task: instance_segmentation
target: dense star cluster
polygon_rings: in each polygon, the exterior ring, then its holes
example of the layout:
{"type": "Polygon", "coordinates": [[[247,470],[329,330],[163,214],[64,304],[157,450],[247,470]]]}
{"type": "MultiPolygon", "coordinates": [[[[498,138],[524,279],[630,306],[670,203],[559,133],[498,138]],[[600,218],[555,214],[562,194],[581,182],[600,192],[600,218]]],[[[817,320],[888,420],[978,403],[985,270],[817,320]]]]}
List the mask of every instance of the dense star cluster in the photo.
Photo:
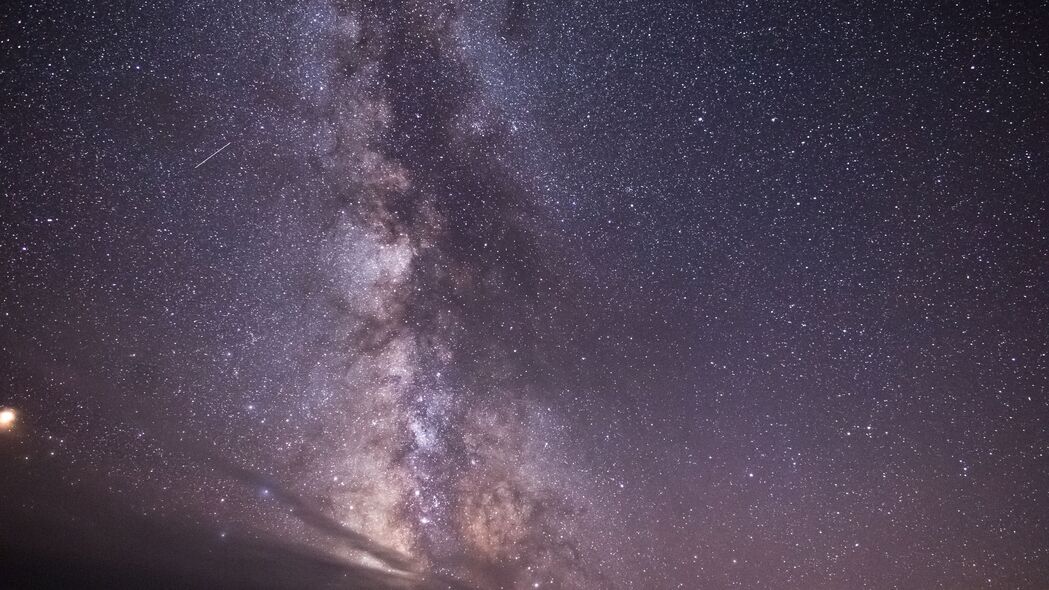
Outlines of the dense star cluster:
{"type": "Polygon", "coordinates": [[[375,0],[234,1],[209,3],[15,2],[0,8],[0,255],[0,587],[533,589],[856,588],[1040,588],[1049,577],[1049,114],[1045,8],[1019,5],[874,4],[375,0]]]}

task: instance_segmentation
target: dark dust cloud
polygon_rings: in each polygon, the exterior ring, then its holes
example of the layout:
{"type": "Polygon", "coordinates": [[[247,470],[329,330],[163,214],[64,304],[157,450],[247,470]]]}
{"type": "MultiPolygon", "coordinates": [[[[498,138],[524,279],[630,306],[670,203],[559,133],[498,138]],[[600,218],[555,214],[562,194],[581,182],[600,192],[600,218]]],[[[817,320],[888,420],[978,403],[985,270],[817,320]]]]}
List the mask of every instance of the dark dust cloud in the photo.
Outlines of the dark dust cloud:
{"type": "Polygon", "coordinates": [[[213,3],[10,2],[0,8],[0,236],[0,588],[400,588],[404,589],[1041,588],[1049,577],[1049,142],[1047,10],[1036,3],[797,3],[233,0],[213,3]]]}

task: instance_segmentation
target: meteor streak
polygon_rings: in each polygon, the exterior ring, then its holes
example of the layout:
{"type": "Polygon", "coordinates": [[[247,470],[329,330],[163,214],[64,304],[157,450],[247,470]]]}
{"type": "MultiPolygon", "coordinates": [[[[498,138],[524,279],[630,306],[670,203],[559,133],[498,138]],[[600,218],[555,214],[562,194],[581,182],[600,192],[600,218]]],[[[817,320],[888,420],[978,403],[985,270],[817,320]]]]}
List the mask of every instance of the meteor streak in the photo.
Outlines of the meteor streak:
{"type": "Polygon", "coordinates": [[[228,142],[199,163],[193,168],[196,169],[200,167],[219,153],[228,147],[232,142],[228,142]]]}

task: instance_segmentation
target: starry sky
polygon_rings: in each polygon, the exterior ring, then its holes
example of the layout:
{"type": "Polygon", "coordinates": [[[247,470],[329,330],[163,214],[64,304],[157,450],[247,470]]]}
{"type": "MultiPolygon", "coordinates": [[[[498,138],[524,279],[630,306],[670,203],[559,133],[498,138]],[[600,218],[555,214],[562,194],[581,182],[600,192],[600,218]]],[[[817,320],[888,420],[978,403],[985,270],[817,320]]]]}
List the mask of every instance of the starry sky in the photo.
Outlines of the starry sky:
{"type": "Polygon", "coordinates": [[[1035,589],[1049,579],[1049,104],[1048,10],[1037,3],[890,3],[472,0],[229,0],[222,2],[10,2],[0,10],[0,555],[8,555],[2,588],[68,587],[480,589],[1035,589]]]}

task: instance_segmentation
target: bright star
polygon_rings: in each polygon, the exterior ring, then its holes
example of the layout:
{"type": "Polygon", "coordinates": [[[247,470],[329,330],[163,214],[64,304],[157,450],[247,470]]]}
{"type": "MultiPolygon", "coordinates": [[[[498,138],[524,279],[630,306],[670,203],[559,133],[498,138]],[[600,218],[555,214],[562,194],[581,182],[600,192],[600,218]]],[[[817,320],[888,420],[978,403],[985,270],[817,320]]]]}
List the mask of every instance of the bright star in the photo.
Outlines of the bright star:
{"type": "Polygon", "coordinates": [[[16,410],[9,408],[0,409],[0,430],[9,430],[13,428],[17,418],[16,410]]]}

